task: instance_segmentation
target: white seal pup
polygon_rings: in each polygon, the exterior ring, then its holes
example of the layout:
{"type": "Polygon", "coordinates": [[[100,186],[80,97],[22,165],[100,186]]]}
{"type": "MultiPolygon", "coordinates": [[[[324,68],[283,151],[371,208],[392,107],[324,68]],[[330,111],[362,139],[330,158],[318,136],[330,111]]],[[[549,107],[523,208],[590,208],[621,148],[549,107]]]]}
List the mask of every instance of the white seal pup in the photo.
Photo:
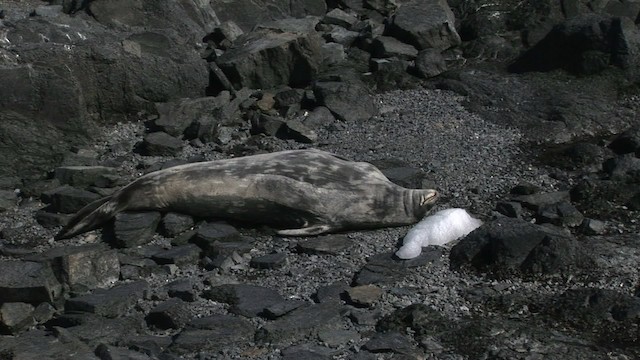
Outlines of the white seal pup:
{"type": "Polygon", "coordinates": [[[319,150],[292,150],[223,160],[186,164],[146,174],[108,197],[94,202],[81,209],[57,235],[56,239],[68,238],[96,228],[123,211],[139,211],[154,210],[179,212],[202,218],[217,218],[266,225],[276,228],[281,235],[297,236],[314,235],[345,230],[375,228],[413,224],[423,217],[437,199],[439,194],[434,189],[406,189],[391,182],[373,165],[363,162],[353,162],[319,150]]]}
{"type": "Polygon", "coordinates": [[[472,231],[482,225],[482,221],[471,216],[463,209],[454,208],[439,211],[432,215],[425,218],[412,228],[403,239],[403,245],[395,254],[401,259],[410,259],[419,256],[423,247],[430,245],[442,245],[467,235],[472,231]]]}

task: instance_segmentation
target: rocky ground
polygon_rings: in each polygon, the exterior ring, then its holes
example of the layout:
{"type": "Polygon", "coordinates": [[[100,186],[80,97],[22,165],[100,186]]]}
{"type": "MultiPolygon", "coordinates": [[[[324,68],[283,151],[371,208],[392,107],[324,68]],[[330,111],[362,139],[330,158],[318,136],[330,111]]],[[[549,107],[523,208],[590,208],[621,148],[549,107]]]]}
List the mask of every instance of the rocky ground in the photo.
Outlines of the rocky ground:
{"type": "MultiPolygon", "coordinates": [[[[150,110],[146,106],[123,122],[97,125],[92,141],[70,148],[46,178],[18,183],[3,179],[0,219],[0,350],[0,358],[163,359],[334,359],[631,359],[640,357],[640,159],[639,95],[633,73],[612,65],[593,73],[573,74],[562,67],[546,72],[508,72],[505,59],[459,62],[446,53],[450,70],[422,81],[395,70],[352,73],[358,66],[350,62],[348,69],[318,69],[318,80],[306,88],[278,86],[268,90],[248,90],[250,77],[226,80],[238,83],[226,88],[222,80],[208,87],[223,86],[207,98],[171,99],[150,110]],[[142,174],[176,164],[296,148],[316,148],[377,165],[391,180],[407,187],[435,187],[443,194],[434,210],[461,206],[486,223],[470,235],[444,247],[428,247],[415,259],[403,261],[392,257],[410,226],[309,237],[277,237],[270,228],[150,212],[122,214],[104,228],[63,241],[52,241],[55,233],[82,204],[108,194],[142,174]],[[211,127],[211,114],[223,120],[211,127]],[[364,88],[378,88],[372,96],[364,88]]],[[[8,2],[9,15],[20,18],[24,7],[8,2]]],[[[94,4],[92,16],[99,19],[99,6],[94,4]]],[[[223,71],[227,62],[217,59],[223,71]]]]}

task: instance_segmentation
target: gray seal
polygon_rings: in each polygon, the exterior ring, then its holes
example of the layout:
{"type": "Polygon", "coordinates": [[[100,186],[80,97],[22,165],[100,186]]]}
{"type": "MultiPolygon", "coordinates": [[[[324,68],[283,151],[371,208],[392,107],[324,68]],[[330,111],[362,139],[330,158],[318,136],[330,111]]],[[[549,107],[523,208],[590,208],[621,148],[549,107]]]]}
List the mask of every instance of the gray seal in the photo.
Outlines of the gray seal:
{"type": "Polygon", "coordinates": [[[322,233],[413,224],[421,219],[438,199],[438,192],[432,189],[406,189],[391,182],[374,165],[363,162],[353,162],[329,153],[317,150],[294,150],[181,165],[146,174],[108,197],[96,201],[81,209],[57,235],[56,239],[69,238],[96,228],[123,211],[146,211],[151,210],[179,212],[202,218],[215,218],[267,225],[276,229],[278,234],[289,236],[317,235],[322,233]]]}

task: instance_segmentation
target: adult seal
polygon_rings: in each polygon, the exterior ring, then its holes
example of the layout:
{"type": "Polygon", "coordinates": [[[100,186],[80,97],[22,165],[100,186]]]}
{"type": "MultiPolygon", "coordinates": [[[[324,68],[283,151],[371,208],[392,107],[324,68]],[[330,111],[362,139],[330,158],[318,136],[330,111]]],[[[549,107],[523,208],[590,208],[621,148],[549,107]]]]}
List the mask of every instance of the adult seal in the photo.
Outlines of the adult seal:
{"type": "Polygon", "coordinates": [[[268,225],[278,230],[279,235],[299,236],[312,235],[339,231],[413,224],[422,218],[431,207],[438,197],[437,191],[430,189],[407,189],[390,182],[379,169],[369,163],[349,161],[332,154],[317,150],[293,150],[221,160],[181,165],[146,174],[108,197],[96,201],[81,209],[57,235],[55,239],[64,239],[95,229],[121,212],[154,210],[178,212],[204,218],[216,218],[268,225]]]}

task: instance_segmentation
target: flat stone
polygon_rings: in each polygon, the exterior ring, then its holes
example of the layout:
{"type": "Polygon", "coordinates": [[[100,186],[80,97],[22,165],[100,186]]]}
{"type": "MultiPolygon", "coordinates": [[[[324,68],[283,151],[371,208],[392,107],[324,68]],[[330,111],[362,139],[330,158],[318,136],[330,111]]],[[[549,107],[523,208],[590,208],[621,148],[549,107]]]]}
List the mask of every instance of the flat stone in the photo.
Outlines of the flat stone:
{"type": "Polygon", "coordinates": [[[65,311],[75,311],[86,312],[107,317],[118,317],[124,315],[137,301],[143,297],[143,293],[149,290],[149,284],[144,280],[116,286],[110,289],[99,289],[90,294],[71,298],[66,301],[65,306],[65,311]]]}
{"type": "Polygon", "coordinates": [[[339,301],[331,301],[299,308],[273,321],[266,323],[256,334],[256,340],[263,342],[270,342],[276,344],[283,342],[293,341],[310,335],[311,333],[330,328],[336,328],[340,321],[343,308],[339,301]]]}
{"type": "Polygon", "coordinates": [[[313,89],[314,93],[320,104],[328,108],[338,119],[346,121],[365,121],[378,114],[378,109],[369,91],[363,83],[352,79],[342,81],[317,81],[313,89]]]}
{"type": "Polygon", "coordinates": [[[581,224],[580,229],[584,234],[591,235],[600,235],[604,233],[606,228],[606,223],[603,221],[595,219],[585,218],[581,224]]]}
{"type": "Polygon", "coordinates": [[[95,193],[69,186],[63,186],[48,193],[48,195],[51,201],[51,210],[55,212],[68,213],[74,213],[90,203],[101,198],[101,196],[95,193]]]}
{"type": "Polygon", "coordinates": [[[250,266],[257,269],[275,269],[280,268],[287,263],[287,253],[276,253],[274,254],[269,254],[251,259],[250,266]]]}
{"type": "Polygon", "coordinates": [[[229,312],[247,317],[255,317],[262,313],[264,309],[276,303],[282,302],[284,298],[274,290],[265,287],[252,285],[240,284],[226,284],[217,286],[205,291],[202,296],[210,300],[226,303],[231,306],[229,312]]]}
{"type": "Polygon", "coordinates": [[[378,58],[383,58],[396,57],[400,59],[411,60],[415,59],[418,54],[418,50],[413,46],[402,42],[393,37],[385,36],[379,36],[374,39],[371,52],[373,57],[378,58]]]}
{"type": "Polygon", "coordinates": [[[169,296],[181,299],[188,302],[192,302],[196,300],[197,296],[197,291],[194,282],[190,279],[179,279],[181,280],[176,280],[168,284],[163,287],[167,292],[169,296]]]}
{"type": "Polygon", "coordinates": [[[380,287],[373,285],[362,285],[351,288],[347,290],[347,295],[349,299],[352,303],[356,305],[365,306],[369,307],[374,305],[378,300],[384,291],[380,287]]]}
{"type": "Polygon", "coordinates": [[[17,195],[15,191],[7,190],[0,190],[0,212],[6,211],[7,210],[13,207],[18,203],[18,199],[17,195]]]}
{"type": "Polygon", "coordinates": [[[299,359],[312,360],[329,360],[333,359],[333,351],[326,347],[321,346],[314,344],[300,344],[302,345],[297,345],[286,348],[281,351],[282,360],[295,360],[299,359]]]}
{"type": "Polygon", "coordinates": [[[161,218],[161,213],[155,212],[125,212],[117,214],[113,225],[113,231],[115,243],[118,247],[130,248],[149,243],[155,234],[161,218]]]}
{"type": "MultiPolygon", "coordinates": [[[[109,318],[92,314],[80,314],[75,314],[76,324],[69,324],[65,329],[56,328],[56,331],[66,333],[65,338],[71,338],[76,339],[94,348],[102,343],[110,344],[119,343],[126,339],[133,334],[140,333],[147,330],[144,324],[144,320],[141,315],[135,314],[129,314],[125,317],[109,318]]],[[[60,317],[68,316],[71,314],[65,314],[60,317]]]]}
{"type": "Polygon", "coordinates": [[[347,289],[349,289],[349,285],[345,283],[341,282],[337,282],[332,284],[324,286],[318,288],[314,296],[316,300],[320,303],[330,301],[337,301],[341,300],[343,295],[347,295],[346,294],[347,289]]]}
{"type": "Polygon", "coordinates": [[[562,226],[575,227],[583,223],[584,217],[576,207],[566,200],[555,204],[543,206],[538,210],[537,215],[541,223],[551,223],[555,225],[562,226]]]}
{"type": "Polygon", "coordinates": [[[62,341],[49,330],[41,329],[35,329],[16,337],[4,337],[0,343],[0,352],[11,355],[7,359],[68,359],[71,353],[76,359],[97,360],[101,360],[94,353],[92,348],[77,340],[73,341],[62,341]]]}
{"type": "Polygon", "coordinates": [[[524,206],[532,210],[536,211],[543,206],[555,204],[564,201],[570,201],[570,195],[568,191],[558,191],[556,192],[542,193],[538,193],[527,195],[521,195],[513,196],[511,200],[519,202],[524,206]]]}
{"type": "Polygon", "coordinates": [[[5,334],[16,334],[26,329],[34,324],[33,314],[34,310],[33,305],[25,303],[6,302],[0,305],[0,333],[5,334]]]}
{"type": "Polygon", "coordinates": [[[247,320],[231,315],[212,315],[194,319],[175,338],[169,349],[180,354],[183,353],[205,351],[217,351],[227,346],[231,346],[235,344],[243,345],[252,340],[254,335],[255,329],[247,320]]]}
{"type": "Polygon", "coordinates": [[[50,249],[40,254],[32,256],[26,258],[26,260],[39,261],[48,261],[60,278],[74,290],[84,291],[98,287],[106,287],[110,286],[118,280],[120,275],[120,263],[117,251],[109,248],[103,244],[87,244],[76,246],[67,246],[50,249]]]}
{"type": "Polygon", "coordinates": [[[509,201],[500,201],[496,203],[496,211],[506,216],[513,218],[522,218],[522,206],[519,202],[509,201]]]}
{"type": "Polygon", "coordinates": [[[0,261],[0,303],[13,302],[23,302],[30,303],[35,305],[44,302],[55,302],[62,296],[62,286],[58,281],[50,265],[46,263],[23,261],[0,261]]]}
{"type": "Polygon", "coordinates": [[[48,211],[48,207],[44,209],[38,210],[35,214],[35,218],[38,223],[45,228],[49,229],[65,225],[69,222],[73,215],[67,214],[55,213],[48,211]]]}
{"type": "Polygon", "coordinates": [[[122,345],[126,346],[130,349],[146,354],[155,359],[160,358],[160,354],[164,352],[169,347],[173,341],[171,337],[167,336],[143,335],[131,335],[122,341],[122,345]]]}
{"type": "Polygon", "coordinates": [[[302,306],[310,304],[306,301],[302,300],[285,300],[281,302],[275,303],[265,308],[264,312],[264,316],[268,319],[272,320],[282,316],[302,306]]]}
{"type": "Polygon", "coordinates": [[[187,306],[187,303],[178,298],[172,298],[161,303],[151,310],[145,319],[148,325],[160,329],[179,329],[185,326],[190,321],[192,316],[187,306]]]}
{"type": "Polygon", "coordinates": [[[416,347],[412,344],[410,339],[406,336],[397,332],[393,332],[376,333],[368,342],[363,345],[363,349],[376,353],[381,353],[390,352],[400,354],[411,355],[416,356],[420,353],[416,347]]]}
{"type": "Polygon", "coordinates": [[[340,26],[346,29],[349,29],[359,21],[356,17],[338,8],[335,8],[330,11],[323,17],[322,22],[326,24],[331,24],[340,26]]]}
{"type": "Polygon", "coordinates": [[[161,234],[166,237],[174,237],[190,229],[194,226],[194,221],[192,217],[188,215],[173,212],[169,212],[162,217],[160,229],[161,234]]]}
{"type": "Polygon", "coordinates": [[[318,338],[325,344],[332,347],[337,347],[341,345],[347,344],[351,342],[357,342],[360,338],[360,334],[356,331],[351,330],[331,329],[326,329],[318,331],[318,338]]]}
{"type": "Polygon", "coordinates": [[[63,166],[55,169],[54,174],[54,178],[59,180],[61,184],[65,184],[82,188],[90,186],[105,187],[111,187],[115,186],[114,179],[117,179],[117,172],[115,168],[102,166],[63,166]]]}
{"type": "Polygon", "coordinates": [[[105,344],[101,344],[96,347],[95,354],[101,359],[117,359],[140,360],[151,360],[154,359],[147,354],[139,352],[123,347],[118,347],[105,344]]]}
{"type": "Polygon", "coordinates": [[[161,265],[170,264],[174,264],[178,266],[191,265],[198,263],[202,250],[197,245],[191,244],[185,244],[187,245],[176,246],[166,250],[157,253],[152,256],[152,260],[161,265]]]}
{"type": "Polygon", "coordinates": [[[238,250],[242,252],[243,249],[250,250],[247,247],[247,240],[243,238],[235,227],[225,223],[213,222],[211,223],[207,222],[199,225],[194,236],[189,240],[204,250],[204,256],[214,257],[219,254],[228,255],[234,251],[238,250]]]}
{"type": "Polygon", "coordinates": [[[367,264],[359,271],[354,280],[354,285],[381,284],[391,283],[403,278],[406,274],[408,269],[426,265],[435,262],[440,261],[444,255],[443,247],[431,246],[423,249],[422,253],[417,257],[407,260],[400,260],[392,253],[384,253],[375,255],[368,259],[367,264]]]}
{"type": "Polygon", "coordinates": [[[177,156],[182,150],[183,146],[183,142],[179,139],[161,131],[159,132],[154,132],[146,135],[140,147],[140,154],[148,156],[177,156]]]}
{"type": "Polygon", "coordinates": [[[334,255],[339,254],[353,245],[353,241],[348,236],[339,234],[337,235],[332,235],[320,236],[298,242],[297,247],[299,252],[310,254],[329,254],[334,255]]]}
{"type": "Polygon", "coordinates": [[[53,318],[58,311],[49,303],[44,302],[35,307],[33,314],[33,318],[37,324],[41,324],[45,323],[53,318]]]}

